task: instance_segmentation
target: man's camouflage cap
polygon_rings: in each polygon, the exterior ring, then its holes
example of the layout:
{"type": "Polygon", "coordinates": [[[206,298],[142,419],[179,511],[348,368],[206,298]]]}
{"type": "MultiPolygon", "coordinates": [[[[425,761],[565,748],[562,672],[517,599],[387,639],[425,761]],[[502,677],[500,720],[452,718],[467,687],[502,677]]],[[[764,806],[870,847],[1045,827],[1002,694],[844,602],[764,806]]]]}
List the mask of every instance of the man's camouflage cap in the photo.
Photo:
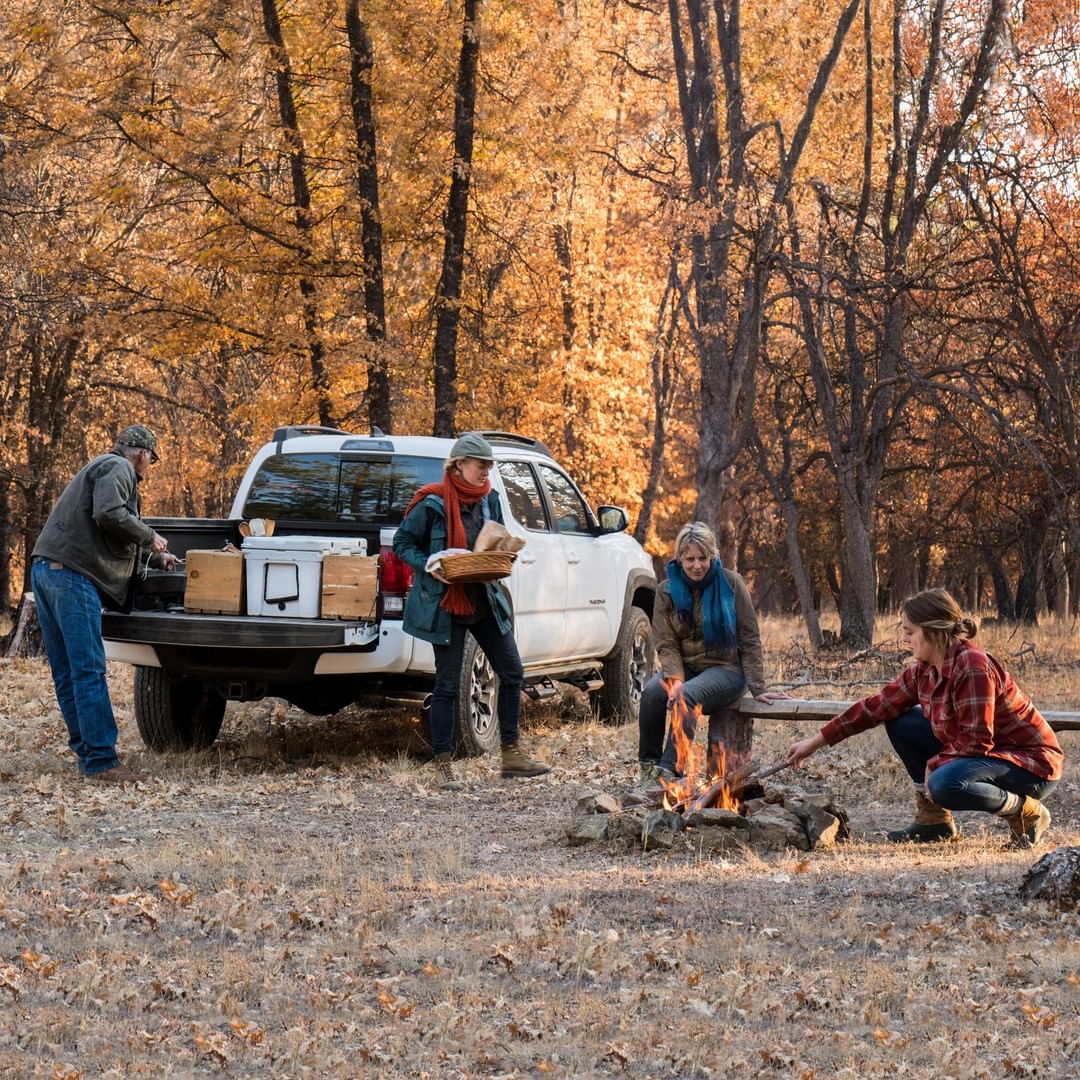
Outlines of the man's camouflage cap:
{"type": "Polygon", "coordinates": [[[157,438],[149,428],[140,424],[133,424],[124,428],[117,437],[117,443],[138,449],[145,449],[150,451],[152,461],[157,462],[159,458],[156,452],[157,438]]]}

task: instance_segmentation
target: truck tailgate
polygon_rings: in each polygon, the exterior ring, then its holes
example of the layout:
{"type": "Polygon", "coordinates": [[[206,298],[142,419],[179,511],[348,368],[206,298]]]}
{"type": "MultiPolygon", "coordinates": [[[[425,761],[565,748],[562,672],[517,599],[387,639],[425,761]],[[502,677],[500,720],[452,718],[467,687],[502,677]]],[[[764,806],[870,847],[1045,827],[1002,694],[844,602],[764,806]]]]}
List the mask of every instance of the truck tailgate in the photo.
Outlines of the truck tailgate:
{"type": "Polygon", "coordinates": [[[103,637],[107,640],[154,645],[281,649],[321,649],[355,647],[375,647],[380,636],[377,623],[259,616],[208,615],[168,611],[135,611],[129,614],[103,612],[102,621],[103,637]]]}

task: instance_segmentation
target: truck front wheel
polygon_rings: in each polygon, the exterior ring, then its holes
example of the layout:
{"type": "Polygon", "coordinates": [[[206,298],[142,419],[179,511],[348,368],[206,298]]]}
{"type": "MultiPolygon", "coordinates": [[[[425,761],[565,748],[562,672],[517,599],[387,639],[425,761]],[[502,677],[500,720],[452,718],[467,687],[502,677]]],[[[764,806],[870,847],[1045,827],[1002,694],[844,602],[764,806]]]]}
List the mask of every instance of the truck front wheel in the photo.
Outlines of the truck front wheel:
{"type": "Polygon", "coordinates": [[[618,723],[637,719],[643,687],[652,676],[655,666],[655,652],[650,619],[644,611],[631,605],[616,647],[603,663],[602,670],[605,685],[596,693],[595,706],[600,720],[618,723]]]}
{"type": "Polygon", "coordinates": [[[226,702],[218,693],[196,678],[169,676],[162,669],[136,666],[134,685],[134,711],[139,732],[145,744],[155,752],[204,749],[215,741],[222,725],[226,702]]]}

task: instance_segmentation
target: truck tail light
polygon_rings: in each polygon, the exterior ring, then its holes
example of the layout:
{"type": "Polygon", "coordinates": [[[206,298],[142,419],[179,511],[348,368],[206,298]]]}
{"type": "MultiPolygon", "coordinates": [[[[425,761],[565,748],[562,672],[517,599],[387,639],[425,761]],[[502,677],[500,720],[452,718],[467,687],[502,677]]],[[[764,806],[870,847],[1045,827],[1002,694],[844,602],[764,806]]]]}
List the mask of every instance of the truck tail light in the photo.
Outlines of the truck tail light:
{"type": "Polygon", "coordinates": [[[405,601],[413,580],[413,570],[403,561],[397,557],[390,546],[382,545],[380,549],[380,577],[379,610],[380,618],[400,620],[403,616],[405,601]]]}

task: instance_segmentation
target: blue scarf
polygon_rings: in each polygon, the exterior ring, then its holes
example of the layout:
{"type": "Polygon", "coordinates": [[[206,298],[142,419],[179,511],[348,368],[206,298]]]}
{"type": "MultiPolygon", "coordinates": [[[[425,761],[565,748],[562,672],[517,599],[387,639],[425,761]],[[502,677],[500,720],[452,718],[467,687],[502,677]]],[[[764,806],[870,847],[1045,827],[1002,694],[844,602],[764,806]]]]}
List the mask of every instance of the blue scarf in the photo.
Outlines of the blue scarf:
{"type": "Polygon", "coordinates": [[[702,592],[702,609],[705,650],[706,655],[712,657],[737,648],[735,595],[723,569],[721,561],[717,556],[700,582],[693,582],[686,575],[678,561],[673,559],[667,564],[667,577],[672,603],[682,623],[692,623],[694,615],[694,592],[702,592]]]}

